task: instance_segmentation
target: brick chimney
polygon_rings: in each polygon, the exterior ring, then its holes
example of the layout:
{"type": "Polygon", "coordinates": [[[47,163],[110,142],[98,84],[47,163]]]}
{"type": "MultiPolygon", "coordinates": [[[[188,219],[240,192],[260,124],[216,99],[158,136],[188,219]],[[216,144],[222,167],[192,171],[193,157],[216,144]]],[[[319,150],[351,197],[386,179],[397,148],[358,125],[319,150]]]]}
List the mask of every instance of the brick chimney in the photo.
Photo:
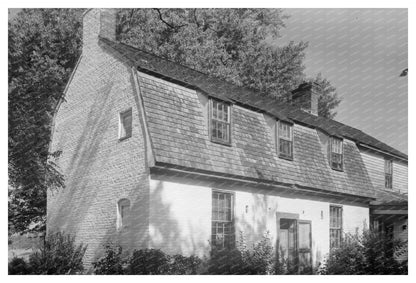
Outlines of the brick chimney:
{"type": "Polygon", "coordinates": [[[117,9],[109,9],[93,8],[87,10],[83,15],[83,52],[88,52],[92,51],[98,47],[98,42],[99,36],[107,38],[111,40],[116,40],[116,23],[117,9]]]}
{"type": "Polygon", "coordinates": [[[300,84],[298,88],[292,91],[292,104],[307,112],[312,114],[318,116],[318,101],[320,90],[320,85],[314,82],[307,82],[300,84]]]}

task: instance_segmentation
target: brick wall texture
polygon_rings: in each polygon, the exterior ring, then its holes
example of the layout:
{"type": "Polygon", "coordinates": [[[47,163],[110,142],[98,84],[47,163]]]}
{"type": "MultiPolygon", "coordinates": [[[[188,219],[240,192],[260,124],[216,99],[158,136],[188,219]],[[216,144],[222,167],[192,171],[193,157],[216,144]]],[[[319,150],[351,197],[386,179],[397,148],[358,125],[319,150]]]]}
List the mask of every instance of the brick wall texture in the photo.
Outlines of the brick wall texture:
{"type": "MultiPolygon", "coordinates": [[[[65,177],[66,187],[60,191],[48,192],[47,226],[48,232],[60,230],[76,235],[76,240],[88,245],[85,260],[87,265],[102,252],[102,245],[109,241],[122,244],[125,248],[147,246],[148,231],[149,175],[146,167],[145,148],[138,104],[138,98],[134,86],[131,67],[120,60],[110,51],[104,51],[97,41],[93,41],[83,51],[82,58],[66,92],[65,98],[56,114],[52,145],[52,150],[63,150],[57,162],[65,177]],[[132,137],[121,141],[119,139],[119,113],[132,107],[133,121],[132,137]],[[131,201],[130,215],[134,215],[120,231],[116,230],[117,202],[123,198],[127,198],[131,201]]],[[[97,15],[93,13],[86,21],[95,24],[97,15]]]]}

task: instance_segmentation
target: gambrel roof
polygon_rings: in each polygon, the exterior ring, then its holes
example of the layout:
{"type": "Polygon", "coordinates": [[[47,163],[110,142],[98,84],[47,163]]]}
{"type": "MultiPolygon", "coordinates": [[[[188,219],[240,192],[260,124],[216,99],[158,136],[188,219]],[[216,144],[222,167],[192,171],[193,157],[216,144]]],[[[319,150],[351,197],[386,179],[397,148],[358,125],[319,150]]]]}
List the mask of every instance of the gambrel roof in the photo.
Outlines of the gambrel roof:
{"type": "Polygon", "coordinates": [[[407,160],[407,156],[361,131],[332,120],[312,115],[287,104],[280,103],[271,98],[259,96],[253,90],[235,85],[124,44],[100,37],[100,41],[111,47],[125,57],[141,72],[149,75],[139,76],[140,89],[143,100],[149,132],[153,147],[156,163],[167,164],[183,168],[191,168],[205,172],[211,172],[284,184],[292,184],[297,186],[362,197],[374,197],[374,191],[356,144],[364,144],[407,160]],[[196,90],[205,95],[234,103],[233,112],[232,146],[226,146],[210,142],[207,132],[206,121],[197,95],[192,90],[196,90]],[[263,113],[267,114],[277,119],[294,123],[294,156],[293,161],[278,159],[271,134],[263,113]],[[331,169],[316,128],[329,135],[344,137],[344,172],[339,172],[331,169]],[[171,83],[184,87],[180,92],[171,83]],[[153,79],[162,77],[163,81],[153,79]]]}

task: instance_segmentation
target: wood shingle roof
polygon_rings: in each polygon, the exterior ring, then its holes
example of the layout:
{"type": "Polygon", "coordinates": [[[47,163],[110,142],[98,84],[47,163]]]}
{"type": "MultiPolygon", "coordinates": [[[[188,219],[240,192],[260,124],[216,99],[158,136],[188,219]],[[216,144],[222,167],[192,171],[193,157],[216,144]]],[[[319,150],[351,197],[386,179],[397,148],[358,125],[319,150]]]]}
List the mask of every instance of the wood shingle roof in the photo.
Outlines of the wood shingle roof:
{"type": "Polygon", "coordinates": [[[237,86],[124,44],[101,38],[100,40],[120,53],[133,63],[139,71],[150,75],[139,76],[139,80],[149,131],[153,146],[156,162],[218,173],[288,184],[363,197],[374,197],[374,191],[357,147],[355,143],[364,143],[403,158],[407,156],[358,130],[335,121],[312,115],[285,104],[280,103],[270,98],[256,96],[255,91],[237,86]],[[233,125],[231,146],[212,143],[207,134],[207,122],[196,93],[190,90],[196,90],[208,96],[227,101],[233,102],[233,125]],[[294,121],[294,156],[293,161],[278,158],[270,129],[262,113],[266,113],[280,120],[294,121]],[[315,128],[328,134],[347,138],[344,143],[345,168],[342,173],[331,169],[315,128]],[[178,91],[177,85],[185,86],[178,91]],[[155,77],[162,78],[163,80],[151,79],[155,77]]]}

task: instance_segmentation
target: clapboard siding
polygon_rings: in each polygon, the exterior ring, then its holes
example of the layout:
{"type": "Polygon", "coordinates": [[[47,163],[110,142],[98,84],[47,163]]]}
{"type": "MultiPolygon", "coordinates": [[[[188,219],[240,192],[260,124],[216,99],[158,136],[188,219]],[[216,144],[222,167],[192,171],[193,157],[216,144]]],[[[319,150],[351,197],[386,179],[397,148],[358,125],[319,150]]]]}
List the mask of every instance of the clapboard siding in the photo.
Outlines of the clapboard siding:
{"type": "MultiPolygon", "coordinates": [[[[361,155],[374,188],[383,189],[385,188],[384,161],[384,156],[380,154],[364,149],[360,149],[361,155]]],[[[398,192],[407,193],[408,189],[408,182],[407,163],[401,162],[393,159],[393,190],[398,192]]]]}

